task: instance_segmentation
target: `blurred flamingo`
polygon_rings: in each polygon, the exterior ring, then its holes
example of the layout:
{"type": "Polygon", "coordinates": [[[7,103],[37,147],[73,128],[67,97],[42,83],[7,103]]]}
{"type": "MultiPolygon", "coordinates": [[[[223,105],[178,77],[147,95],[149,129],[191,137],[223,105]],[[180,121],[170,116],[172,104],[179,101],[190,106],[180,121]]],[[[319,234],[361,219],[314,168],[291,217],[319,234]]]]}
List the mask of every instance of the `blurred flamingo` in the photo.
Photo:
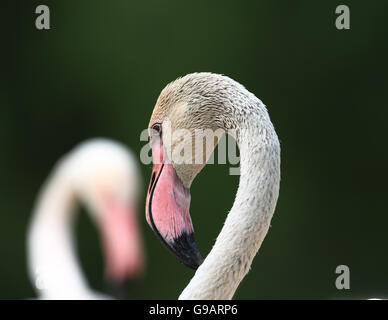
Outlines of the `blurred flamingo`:
{"type": "Polygon", "coordinates": [[[139,189],[139,175],[136,160],[129,150],[119,143],[106,139],[94,139],[81,144],[59,161],[40,192],[29,228],[27,240],[29,274],[32,282],[41,299],[103,299],[111,297],[91,290],[82,272],[75,253],[72,229],[76,206],[78,200],[85,205],[100,231],[105,260],[105,271],[107,279],[116,284],[122,283],[127,279],[135,276],[142,272],[144,267],[144,258],[143,249],[136,211],[136,202],[139,189]]]}

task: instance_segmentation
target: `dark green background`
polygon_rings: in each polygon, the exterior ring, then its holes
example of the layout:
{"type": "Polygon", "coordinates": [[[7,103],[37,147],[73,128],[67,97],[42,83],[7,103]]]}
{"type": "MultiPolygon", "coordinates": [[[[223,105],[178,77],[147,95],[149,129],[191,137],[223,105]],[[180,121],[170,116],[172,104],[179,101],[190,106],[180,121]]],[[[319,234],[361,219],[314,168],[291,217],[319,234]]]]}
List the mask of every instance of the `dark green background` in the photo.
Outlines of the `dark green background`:
{"type": "MultiPolygon", "coordinates": [[[[225,74],[242,83],[266,104],[282,144],[282,176],[280,197],[270,230],[247,276],[234,297],[239,299],[296,298],[333,299],[388,296],[387,182],[387,109],[388,5],[387,1],[219,1],[116,1],[24,1],[2,2],[1,24],[0,117],[0,298],[25,298],[35,296],[26,271],[25,233],[36,194],[56,160],[79,142],[90,137],[105,136],[121,141],[138,153],[144,143],[139,140],[140,132],[146,127],[158,94],[165,85],[179,76],[196,71],[209,71],[225,74]],[[51,30],[39,31],[35,28],[35,6],[46,3],[51,9],[51,30]],[[335,7],[340,4],[350,5],[351,30],[340,31],[335,28],[335,7]],[[335,287],[335,267],[341,264],[350,266],[350,290],[338,291],[335,287]]],[[[208,253],[232,204],[239,177],[228,175],[228,165],[208,165],[193,183],[191,211],[198,245],[204,256],[208,253]]],[[[176,299],[194,273],[179,264],[162,245],[145,222],[143,207],[151,166],[142,165],[144,187],[140,214],[147,251],[147,273],[135,284],[131,298],[176,299]]],[[[103,266],[97,231],[83,211],[76,227],[81,261],[92,287],[104,291],[103,266]]]]}

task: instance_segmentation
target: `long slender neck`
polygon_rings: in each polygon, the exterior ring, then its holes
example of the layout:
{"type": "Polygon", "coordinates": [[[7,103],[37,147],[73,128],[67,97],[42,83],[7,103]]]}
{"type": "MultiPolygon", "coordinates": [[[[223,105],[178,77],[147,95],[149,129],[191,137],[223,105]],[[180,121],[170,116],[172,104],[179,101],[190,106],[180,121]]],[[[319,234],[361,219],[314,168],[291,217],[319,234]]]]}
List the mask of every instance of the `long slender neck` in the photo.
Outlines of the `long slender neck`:
{"type": "Polygon", "coordinates": [[[266,236],[278,197],[280,177],[280,145],[277,137],[264,105],[259,100],[259,111],[244,117],[241,113],[237,118],[238,135],[237,140],[240,149],[241,171],[239,186],[234,204],[216,241],[211,251],[179,298],[180,299],[231,299],[243,278],[249,270],[253,259],[266,236]]]}
{"type": "Polygon", "coordinates": [[[41,192],[29,231],[28,236],[28,242],[29,252],[28,252],[30,276],[34,286],[38,291],[41,297],[47,299],[74,299],[86,297],[88,292],[87,286],[74,253],[71,228],[72,228],[72,215],[75,203],[71,188],[64,172],[64,168],[60,167],[50,179],[41,192]]]}

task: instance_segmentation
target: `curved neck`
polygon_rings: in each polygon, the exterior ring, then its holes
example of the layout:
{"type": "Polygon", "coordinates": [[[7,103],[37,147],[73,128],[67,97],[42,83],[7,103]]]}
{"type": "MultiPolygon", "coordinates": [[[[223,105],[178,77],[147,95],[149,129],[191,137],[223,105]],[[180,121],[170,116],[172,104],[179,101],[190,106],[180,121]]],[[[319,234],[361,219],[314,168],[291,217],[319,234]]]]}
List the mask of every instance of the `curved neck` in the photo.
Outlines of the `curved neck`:
{"type": "Polygon", "coordinates": [[[76,299],[83,296],[88,292],[88,288],[77,261],[73,247],[72,228],[72,219],[75,202],[69,181],[65,177],[63,168],[58,168],[43,189],[38,200],[28,234],[28,257],[30,277],[34,287],[42,298],[51,299],[76,299]]]}
{"type": "Polygon", "coordinates": [[[241,166],[241,173],[239,185],[234,204],[212,249],[203,263],[198,269],[189,284],[180,295],[179,299],[231,299],[241,281],[249,270],[253,259],[266,236],[278,197],[280,178],[280,147],[278,139],[264,105],[257,98],[259,108],[252,114],[237,122],[237,139],[240,150],[241,166]]]}

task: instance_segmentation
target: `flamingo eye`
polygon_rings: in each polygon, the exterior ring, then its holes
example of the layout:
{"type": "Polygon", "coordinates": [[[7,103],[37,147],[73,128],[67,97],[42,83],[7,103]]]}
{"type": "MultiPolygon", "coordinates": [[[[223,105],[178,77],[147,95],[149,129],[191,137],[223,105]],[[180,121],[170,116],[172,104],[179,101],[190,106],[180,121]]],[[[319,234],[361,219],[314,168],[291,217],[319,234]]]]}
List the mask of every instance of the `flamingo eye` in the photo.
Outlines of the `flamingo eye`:
{"type": "Polygon", "coordinates": [[[150,134],[150,138],[157,136],[161,136],[162,131],[162,127],[161,123],[156,123],[152,125],[150,134]]]}
{"type": "Polygon", "coordinates": [[[154,130],[159,134],[161,133],[162,129],[161,123],[155,123],[152,127],[153,131],[154,130]]]}

